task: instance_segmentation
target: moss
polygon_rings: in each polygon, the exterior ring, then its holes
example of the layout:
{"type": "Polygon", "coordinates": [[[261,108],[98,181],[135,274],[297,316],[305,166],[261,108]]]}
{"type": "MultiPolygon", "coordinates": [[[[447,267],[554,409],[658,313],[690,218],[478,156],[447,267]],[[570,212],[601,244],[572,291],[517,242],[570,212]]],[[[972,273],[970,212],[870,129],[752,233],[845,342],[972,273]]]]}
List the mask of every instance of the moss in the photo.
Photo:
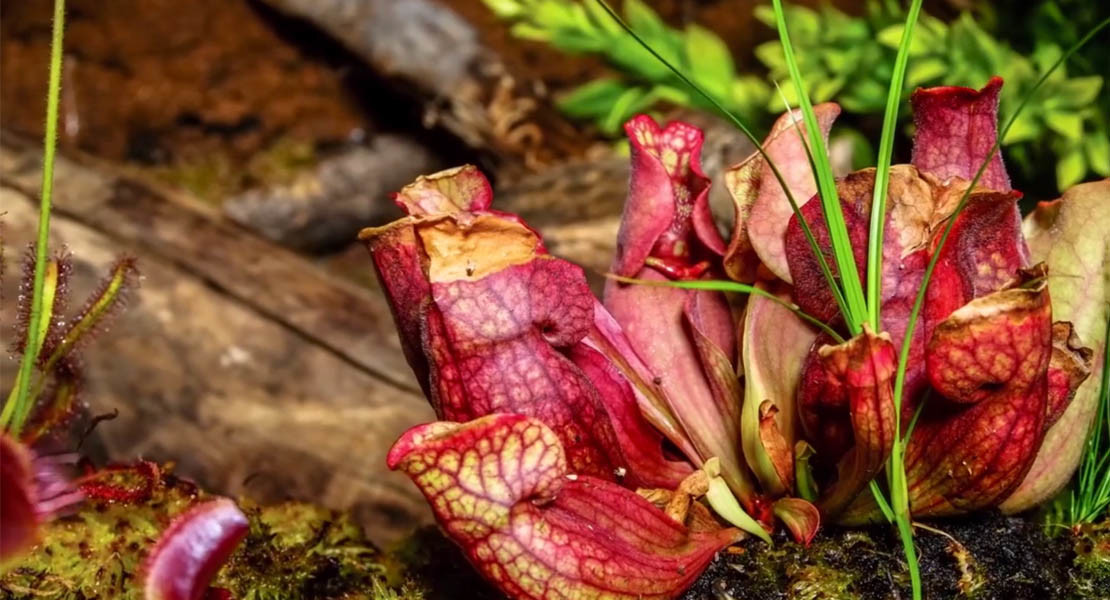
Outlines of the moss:
{"type": "Polygon", "coordinates": [[[367,542],[358,527],[345,515],[303,503],[286,503],[267,507],[244,506],[252,524],[249,535],[212,584],[229,590],[233,598],[245,600],[276,600],[285,598],[392,599],[418,600],[422,595],[403,580],[394,588],[384,582],[386,568],[381,562],[380,553],[367,542]]]}
{"type": "MultiPolygon", "coordinates": [[[[251,524],[248,537],[217,576],[212,585],[229,590],[236,600],[263,600],[282,598],[369,600],[421,600],[425,597],[420,588],[401,576],[388,581],[382,554],[370,545],[356,525],[345,515],[303,503],[288,503],[264,507],[241,502],[251,524]]],[[[0,597],[78,600],[97,598],[142,600],[137,574],[148,550],[173,518],[204,496],[193,485],[165,475],[145,502],[132,503],[87,500],[76,513],[57,519],[45,526],[41,543],[29,554],[11,565],[0,577],[0,597]]],[[[112,481],[126,475],[111,475],[112,481]]]]}
{"type": "Polygon", "coordinates": [[[460,549],[436,527],[428,526],[417,530],[411,535],[390,548],[383,561],[387,570],[386,581],[395,585],[405,581],[418,581],[425,600],[456,600],[461,597],[471,600],[504,600],[504,596],[491,587],[468,563],[460,549]],[[459,590],[466,590],[462,596],[459,590]]]}
{"type": "Polygon", "coordinates": [[[1110,598],[1110,517],[1097,524],[1087,524],[1077,527],[1074,532],[1075,537],[1074,548],[1075,553],[1074,566],[1071,572],[1072,583],[1077,595],[1082,598],[1110,598]]]}
{"type": "MultiPolygon", "coordinates": [[[[46,526],[41,543],[21,560],[12,564],[0,580],[0,588],[16,597],[34,597],[52,599],[116,598],[123,600],[140,599],[141,595],[133,583],[133,576],[140,567],[146,549],[154,544],[160,533],[173,517],[187,508],[200,496],[194,486],[168,476],[147,502],[136,504],[105,502],[88,502],[75,514],[57,519],[46,526]]],[[[127,478],[123,473],[110,475],[111,480],[121,483],[127,478]]]]}
{"type": "MultiPolygon", "coordinates": [[[[504,600],[468,564],[460,550],[435,527],[422,528],[384,554],[368,543],[357,526],[345,515],[300,502],[263,506],[240,502],[252,524],[247,538],[213,582],[238,600],[264,600],[286,598],[365,600],[455,600],[463,589],[469,600],[504,600]]],[[[969,518],[938,521],[916,531],[926,597],[977,600],[1044,600],[1049,598],[1110,599],[1110,520],[1077,528],[1053,539],[1031,520],[985,513],[969,518]]],[[[195,486],[165,475],[147,500],[138,504],[90,500],[77,512],[46,525],[42,543],[31,553],[0,576],[0,597],[75,600],[98,598],[140,600],[135,578],[146,552],[172,518],[205,496],[195,486]]],[[[886,527],[852,530],[827,527],[807,549],[792,542],[780,531],[773,547],[752,539],[720,554],[684,597],[689,600],[875,600],[910,596],[899,539],[886,527]]],[[[127,473],[108,474],[102,481],[135,488],[127,473]]]]}

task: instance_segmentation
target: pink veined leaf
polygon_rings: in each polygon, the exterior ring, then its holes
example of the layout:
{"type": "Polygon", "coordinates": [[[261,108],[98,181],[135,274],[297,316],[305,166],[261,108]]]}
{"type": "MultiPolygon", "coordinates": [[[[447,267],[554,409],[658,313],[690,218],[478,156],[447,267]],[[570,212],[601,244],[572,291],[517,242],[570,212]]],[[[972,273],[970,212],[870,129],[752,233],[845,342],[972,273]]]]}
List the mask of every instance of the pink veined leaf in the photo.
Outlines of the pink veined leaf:
{"type": "Polygon", "coordinates": [[[809,546],[818,531],[821,521],[820,511],[812,504],[804,499],[792,497],[785,497],[777,499],[774,503],[773,508],[775,516],[785,523],[797,542],[805,546],[809,546]]]}
{"type": "Polygon", "coordinates": [[[697,452],[679,421],[672,411],[655,375],[639,356],[614,318],[598,301],[594,313],[594,326],[581,343],[605,355],[620,372],[632,387],[642,414],[648,422],[686,456],[697,456],[697,452]]]}
{"type": "Polygon", "coordinates": [[[602,404],[607,409],[608,419],[617,437],[625,442],[620,445],[623,459],[629,465],[627,473],[619,474],[618,479],[631,487],[658,488],[675,488],[694,470],[688,462],[661,460],[659,455],[663,440],[662,434],[650,426],[639,411],[635,393],[630,383],[616,365],[604,355],[585,344],[579,343],[568,351],[568,358],[584,372],[601,396],[611,400],[602,404]]]}
{"type": "Polygon", "coordinates": [[[409,475],[426,496],[440,524],[482,575],[515,600],[551,600],[574,597],[604,597],[618,599],[661,599],[676,597],[695,580],[718,550],[742,537],[733,529],[688,529],[635,493],[605,480],[571,475],[558,437],[545,424],[525,416],[494,414],[466,423],[439,422],[416,427],[405,433],[389,452],[388,465],[409,475]]]}
{"type": "MultiPolygon", "coordinates": [[[[984,188],[972,193],[938,258],[911,349],[903,403],[903,423],[908,422],[924,389],[935,389],[911,442],[909,481],[915,514],[948,514],[998,504],[1028,469],[1046,421],[1067,402],[1084,358],[1075,344],[1057,343],[1060,369],[1037,379],[1025,393],[1009,392],[1009,400],[958,408],[959,401],[969,401],[937,373],[956,372],[970,360],[959,352],[990,352],[989,335],[967,337],[983,344],[982,348],[955,349],[956,357],[947,356],[943,332],[952,330],[951,320],[1012,284],[1030,260],[1021,230],[1016,191],[1012,193],[1000,158],[995,156],[986,173],[984,188]],[[1012,442],[988,433],[989,414],[998,421],[999,410],[1020,427],[1012,442]],[[998,457],[997,462],[977,462],[964,453],[947,450],[967,439],[977,457],[998,457]],[[966,466],[949,460],[958,453],[966,466]],[[947,368],[938,367],[948,358],[955,362],[947,368]],[[1050,397],[1047,381],[1056,382],[1050,397]]],[[[881,312],[883,325],[899,346],[924,269],[937,246],[943,228],[972,177],[995,143],[998,80],[994,80],[981,92],[958,87],[920,90],[914,95],[917,129],[913,167],[892,168],[884,246],[883,301],[881,312]]],[[[807,431],[818,449],[817,460],[827,462],[845,452],[848,427],[821,363],[811,357],[805,369],[799,398],[807,431]]],[[[787,229],[786,244],[799,304],[818,310],[832,304],[817,266],[795,222],[787,229]]],[[[866,248],[873,170],[850,175],[838,184],[853,245],[866,248]]],[[[1005,311],[996,310],[976,321],[976,328],[996,327],[1003,337],[1011,331],[1005,311]]],[[[1028,350],[1030,356],[1049,357],[1052,352],[1052,335],[1031,338],[1039,345],[1028,350]]],[[[853,503],[840,520],[859,521],[867,511],[865,500],[853,503]]],[[[813,228],[823,248],[828,247],[822,222],[813,228]]],[[[998,364],[1017,360],[996,352],[998,364]]],[[[1051,331],[1051,313],[1041,325],[1051,331]]],[[[857,254],[857,264],[862,270],[864,263],[857,254]]],[[[835,319],[834,312],[820,316],[835,319]]]]}
{"type": "Polygon", "coordinates": [[[405,188],[397,198],[415,216],[362,232],[388,296],[410,362],[440,419],[466,421],[495,412],[522,414],[540,419],[561,435],[573,472],[644,486],[677,485],[691,467],[664,458],[662,438],[654,434],[641,415],[636,395],[606,362],[616,357],[591,354],[583,341],[594,329],[597,305],[580,267],[548,255],[537,233],[514,216],[489,210],[488,184],[477,170],[469,166],[426,177],[405,188]]]}
{"type": "Polygon", "coordinates": [[[210,582],[248,532],[249,524],[246,517],[230,499],[221,498],[196,505],[177,517],[163,533],[145,561],[143,568],[144,596],[147,600],[200,600],[205,597],[210,582]]]}
{"type": "Polygon", "coordinates": [[[680,269],[693,268],[703,253],[719,256],[725,251],[725,245],[713,222],[708,203],[709,181],[701,170],[700,157],[703,135],[699,129],[681,122],[672,122],[662,129],[647,115],[639,115],[627,122],[624,127],[631,143],[631,174],[629,195],[624,207],[613,271],[622,276],[635,276],[650,257],[680,269]]]}
{"type": "MultiPolygon", "coordinates": [[[[748,298],[743,324],[742,347],[745,394],[743,406],[741,437],[744,456],[748,465],[759,480],[764,491],[773,496],[793,492],[794,447],[797,437],[796,400],[802,365],[817,336],[814,330],[790,310],[762,296],[753,295],[748,298]]],[[[779,297],[789,300],[789,291],[782,290],[779,297]]]]}
{"type": "MultiPolygon", "coordinates": [[[[789,283],[793,281],[787,262],[787,254],[783,237],[789,221],[794,214],[787,195],[765,159],[757,152],[741,163],[730,168],[725,175],[725,183],[733,199],[736,213],[736,222],[725,256],[725,267],[731,277],[744,281],[753,280],[755,271],[751,264],[753,254],[777,277],[789,283]]],[[[806,205],[818,191],[805,149],[805,129],[800,122],[800,110],[780,116],[763,144],[764,150],[777,167],[799,207],[806,205]]],[[[826,139],[834,121],[840,113],[839,105],[825,102],[814,107],[821,133],[826,139]]],[[[812,217],[806,221],[814,225],[812,217]]]]}
{"type": "Polygon", "coordinates": [[[842,344],[821,346],[817,357],[826,379],[824,399],[803,398],[807,403],[800,405],[803,426],[811,433],[814,426],[820,427],[822,423],[812,421],[812,415],[825,411],[835,410],[847,415],[847,424],[851,432],[851,443],[837,460],[835,481],[823,486],[817,505],[823,514],[834,516],[846,508],[881,470],[889,455],[895,438],[892,387],[896,364],[895,350],[888,334],[875,334],[865,327],[864,332],[842,344]],[[807,404],[818,400],[823,406],[819,409],[807,404]]]}
{"type": "MultiPolygon", "coordinates": [[[[911,96],[916,129],[912,160],[914,166],[943,180],[953,177],[971,180],[992,149],[997,139],[997,116],[1002,79],[995,76],[980,90],[961,87],[937,87],[917,90],[911,96]]],[[[1010,180],[1004,168],[1000,153],[995,152],[978,184],[998,192],[1011,190],[1010,180]]]]}
{"type": "MultiPolygon", "coordinates": [[[[632,347],[655,376],[669,412],[680,425],[696,454],[688,457],[698,464],[714,456],[720,458],[723,477],[749,510],[755,509],[756,488],[741,459],[739,448],[739,389],[735,369],[736,339],[731,310],[723,293],[687,290],[662,286],[626,284],[611,280],[606,284],[604,304],[623,330],[632,347]]],[[[617,274],[655,282],[703,277],[717,265],[726,246],[711,224],[707,202],[709,183],[699,167],[702,133],[692,126],[674,122],[661,129],[650,117],[638,116],[625,124],[632,148],[632,165],[628,199],[625,206],[613,269],[617,274]]]]}
{"type": "Polygon", "coordinates": [[[1047,373],[1048,385],[1045,426],[1047,430],[1057,423],[1069,407],[1080,387],[1091,375],[1093,366],[1094,350],[1083,346],[1071,322],[1056,321],[1052,327],[1052,348],[1047,373]]]}
{"type": "Polygon", "coordinates": [[[418,216],[431,216],[467,212],[476,213],[488,210],[493,202],[492,189],[488,181],[477,168],[471,165],[466,165],[427,176],[421,176],[394,196],[394,202],[409,215],[418,216]]]}
{"type": "Polygon", "coordinates": [[[935,516],[957,514],[999,504],[1018,485],[1030,466],[1043,437],[1047,402],[1047,372],[1051,351],[1051,307],[1044,279],[1030,287],[1015,286],[971,301],[937,325],[926,355],[929,380],[940,397],[930,401],[919,420],[907,448],[906,463],[911,509],[916,515],[935,516]]]}

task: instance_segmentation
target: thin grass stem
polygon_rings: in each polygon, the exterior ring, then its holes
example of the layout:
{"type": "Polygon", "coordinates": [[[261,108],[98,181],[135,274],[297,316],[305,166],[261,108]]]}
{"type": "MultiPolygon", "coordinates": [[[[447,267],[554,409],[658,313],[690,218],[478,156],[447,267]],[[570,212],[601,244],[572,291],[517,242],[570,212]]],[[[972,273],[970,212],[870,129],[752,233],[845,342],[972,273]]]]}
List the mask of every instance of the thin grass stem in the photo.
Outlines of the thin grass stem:
{"type": "Polygon", "coordinates": [[[605,277],[624,283],[662,287],[672,287],[684,289],[730,292],[760,295],[790,310],[807,322],[817,327],[830,336],[838,343],[844,343],[845,339],[833,329],[823,322],[802,310],[798,305],[783,300],[776,295],[756,286],[731,281],[721,280],[658,281],[652,281],[620,276],[612,273],[607,273],[605,277]]]}
{"type": "Polygon", "coordinates": [[[33,275],[31,307],[25,347],[17,377],[17,391],[11,409],[6,406],[0,417],[0,426],[9,428],[13,436],[18,438],[30,409],[29,396],[32,373],[41,343],[40,335],[43,330],[44,306],[44,283],[49,235],[60,89],[65,9],[65,0],[55,0],[54,4],[45,125],[40,209],[33,275]]]}
{"type": "Polygon", "coordinates": [[[773,0],[776,22],[785,60],[794,86],[808,135],[813,148],[812,156],[816,167],[815,173],[824,217],[829,233],[834,257],[848,310],[846,320],[852,334],[856,336],[861,330],[867,314],[866,303],[843,213],[823,138],[797,63],[786,22],[781,0],[773,0]]]}
{"type": "Polygon", "coordinates": [[[914,30],[922,5],[922,0],[913,0],[907,15],[892,74],[884,114],[884,118],[877,157],[876,174],[870,217],[867,269],[867,295],[868,321],[874,331],[881,331],[881,325],[882,261],[887,198],[894,140],[905,77],[914,30]]]}

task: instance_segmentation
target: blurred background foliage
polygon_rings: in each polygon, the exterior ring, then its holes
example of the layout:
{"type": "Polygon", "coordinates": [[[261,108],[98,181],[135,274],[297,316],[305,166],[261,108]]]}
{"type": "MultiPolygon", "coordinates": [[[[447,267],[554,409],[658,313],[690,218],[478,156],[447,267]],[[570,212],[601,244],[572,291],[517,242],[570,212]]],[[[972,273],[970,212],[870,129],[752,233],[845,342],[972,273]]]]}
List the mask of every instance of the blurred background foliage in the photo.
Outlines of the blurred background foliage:
{"type": "MultiPolygon", "coordinates": [[[[1087,29],[1110,12],[1110,3],[1075,0],[1004,1],[961,4],[951,19],[923,14],[916,32],[907,79],[906,95],[918,86],[952,85],[981,86],[995,73],[1005,80],[1001,101],[1003,120],[1042,74],[1087,29]]],[[[594,123],[602,133],[618,138],[621,124],[634,114],[668,105],[713,110],[619,28],[593,0],[483,0],[497,16],[509,22],[514,36],[547,43],[565,52],[599,55],[615,68],[615,74],[589,81],[560,95],[557,106],[569,116],[594,123]]],[[[854,140],[856,166],[873,165],[873,153],[868,140],[876,140],[890,76],[905,14],[896,0],[870,0],[860,15],[850,15],[826,3],[813,8],[792,3],[786,12],[808,93],[814,102],[837,101],[845,112],[839,134],[854,140]]],[[[1103,79],[1110,71],[1110,42],[1103,38],[1091,44],[1052,77],[1014,125],[1004,142],[1007,161],[1025,189],[1054,193],[1087,178],[1110,176],[1110,96],[1103,79]]],[[[726,108],[754,126],[764,128],[796,98],[778,41],[768,41],[753,48],[762,72],[742,73],[724,40],[702,25],[690,23],[679,29],[667,23],[643,0],[625,0],[619,8],[630,25],[666,58],[676,64],[726,108]]],[[[769,28],[774,26],[770,5],[756,8],[756,17],[769,28]]],[[[903,103],[904,133],[912,133],[908,103],[903,103]]]]}

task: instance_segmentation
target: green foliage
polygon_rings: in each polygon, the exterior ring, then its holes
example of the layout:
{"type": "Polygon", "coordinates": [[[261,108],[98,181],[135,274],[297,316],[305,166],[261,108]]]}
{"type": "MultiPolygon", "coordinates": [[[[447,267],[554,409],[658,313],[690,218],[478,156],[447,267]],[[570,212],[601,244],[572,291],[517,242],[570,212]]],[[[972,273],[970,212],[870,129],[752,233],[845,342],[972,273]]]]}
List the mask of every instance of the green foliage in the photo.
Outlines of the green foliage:
{"type": "MultiPolygon", "coordinates": [[[[517,37],[544,42],[567,52],[599,54],[620,71],[620,76],[590,81],[559,98],[559,107],[570,116],[594,122],[605,134],[614,135],[628,118],[661,102],[715,111],[713,104],[689,90],[671,70],[657,60],[608,16],[597,2],[570,0],[483,0],[496,15],[513,22],[512,31],[517,37]]],[[[694,23],[681,30],[670,27],[642,0],[624,0],[623,9],[624,19],[656,51],[668,62],[676,66],[726,110],[747,120],[759,121],[767,117],[766,106],[772,99],[771,89],[761,78],[737,73],[729,48],[717,35],[694,23]]]]}
{"type": "MultiPolygon", "coordinates": [[[[863,18],[850,17],[828,5],[818,10],[792,5],[787,17],[812,33],[800,38],[799,53],[808,57],[802,66],[814,101],[836,100],[849,112],[874,115],[884,108],[886,83],[892,73],[896,50],[902,37],[901,9],[872,2],[863,18]]],[[[1029,175],[1036,174],[1046,147],[1055,168],[1057,188],[1063,190],[1093,174],[1110,176],[1110,136],[1103,107],[1097,102],[1103,89],[1103,78],[1077,60],[1085,75],[1069,76],[1065,68],[1058,69],[1045,81],[1043,94],[1027,106],[1004,141],[1011,164],[1015,162],[1029,175]]],[[[987,32],[970,13],[963,13],[950,24],[923,13],[909,51],[911,60],[906,75],[906,95],[913,87],[941,85],[981,86],[993,75],[1000,75],[1006,82],[1001,95],[1001,113],[1004,119],[1014,112],[1016,104],[1079,35],[1051,37],[1044,31],[1027,57],[1014,50],[1010,45],[987,32]]],[[[758,46],[756,53],[775,79],[786,75],[779,42],[775,41],[758,46]]],[[[755,14],[763,22],[773,26],[773,15],[768,7],[760,7],[755,14]]],[[[1061,16],[1062,31],[1075,30],[1074,22],[1061,16]]],[[[1039,9],[1053,14],[1054,2],[1044,2],[1039,9]]]]}
{"type": "MultiPolygon", "coordinates": [[[[907,124],[909,113],[905,97],[914,87],[940,85],[980,86],[996,73],[1005,79],[1000,110],[1005,119],[1044,71],[1086,30],[1082,23],[1095,23],[1097,15],[1083,15],[1093,9],[1071,0],[1044,0],[1031,11],[1024,4],[1017,13],[1033,15],[1017,26],[1004,19],[1003,9],[980,20],[996,22],[996,34],[989,33],[970,12],[948,23],[922,12],[911,43],[900,114],[901,124],[907,124]],[[1029,46],[1019,53],[1012,45],[1029,46]]],[[[514,23],[511,30],[519,37],[546,42],[567,52],[599,54],[619,70],[619,75],[586,83],[560,98],[559,107],[571,117],[594,122],[605,134],[614,135],[625,120],[662,102],[712,110],[712,106],[688,90],[621,29],[608,22],[593,0],[483,0],[496,14],[514,23]]],[[[797,5],[784,6],[794,41],[797,64],[811,102],[838,101],[847,113],[870,116],[883,114],[906,14],[897,3],[871,1],[862,17],[850,16],[827,4],[815,9],[797,5]]],[[[1103,85],[1110,48],[1096,45],[1074,62],[1071,75],[1061,67],[1044,83],[1045,92],[1026,108],[1004,141],[1008,160],[1028,178],[1038,176],[1046,163],[1054,165],[1056,186],[1062,190],[1093,175],[1110,176],[1110,96],[1103,85]]],[[[641,0],[626,0],[623,13],[631,26],[662,56],[681,69],[720,104],[757,128],[782,111],[782,101],[761,77],[739,74],[724,42],[714,33],[692,24],[681,30],[669,26],[641,0]]],[[[780,40],[758,45],[753,52],[775,82],[789,79],[789,71],[780,40]]],[[[772,6],[756,7],[756,17],[771,28],[776,27],[772,6]]],[[[798,95],[792,86],[783,86],[783,94],[792,106],[798,106],[798,95]]]]}
{"type": "MultiPolygon", "coordinates": [[[[1073,19],[1065,18],[1054,2],[1044,2],[1037,11],[1045,16],[1039,22],[1055,22],[1053,31],[1042,28],[1028,58],[982,28],[970,13],[964,13],[950,24],[923,13],[909,50],[911,59],[906,76],[907,90],[920,86],[945,85],[980,85],[993,75],[1001,75],[1006,82],[1000,99],[1003,118],[1013,113],[1017,102],[1080,34],[1073,19]]],[[[788,17],[813,33],[802,38],[799,53],[810,56],[802,66],[814,101],[837,100],[849,113],[874,114],[883,110],[884,88],[894,66],[895,53],[902,35],[902,13],[897,8],[871,3],[864,17],[852,18],[827,5],[817,11],[801,6],[790,6],[788,17]]],[[[1008,157],[1029,175],[1035,174],[1047,147],[1055,169],[1057,187],[1063,190],[1093,174],[1110,176],[1110,134],[1105,117],[1107,100],[1098,66],[1075,61],[1084,75],[1070,77],[1064,67],[1057,70],[1046,80],[1043,93],[1025,109],[1004,141],[1008,157]]],[[[778,41],[762,44],[755,52],[774,78],[786,76],[778,41]]],[[[755,13],[765,24],[773,25],[773,13],[765,6],[755,13]]],[[[1017,30],[999,32],[1017,35],[1017,30]]]]}

